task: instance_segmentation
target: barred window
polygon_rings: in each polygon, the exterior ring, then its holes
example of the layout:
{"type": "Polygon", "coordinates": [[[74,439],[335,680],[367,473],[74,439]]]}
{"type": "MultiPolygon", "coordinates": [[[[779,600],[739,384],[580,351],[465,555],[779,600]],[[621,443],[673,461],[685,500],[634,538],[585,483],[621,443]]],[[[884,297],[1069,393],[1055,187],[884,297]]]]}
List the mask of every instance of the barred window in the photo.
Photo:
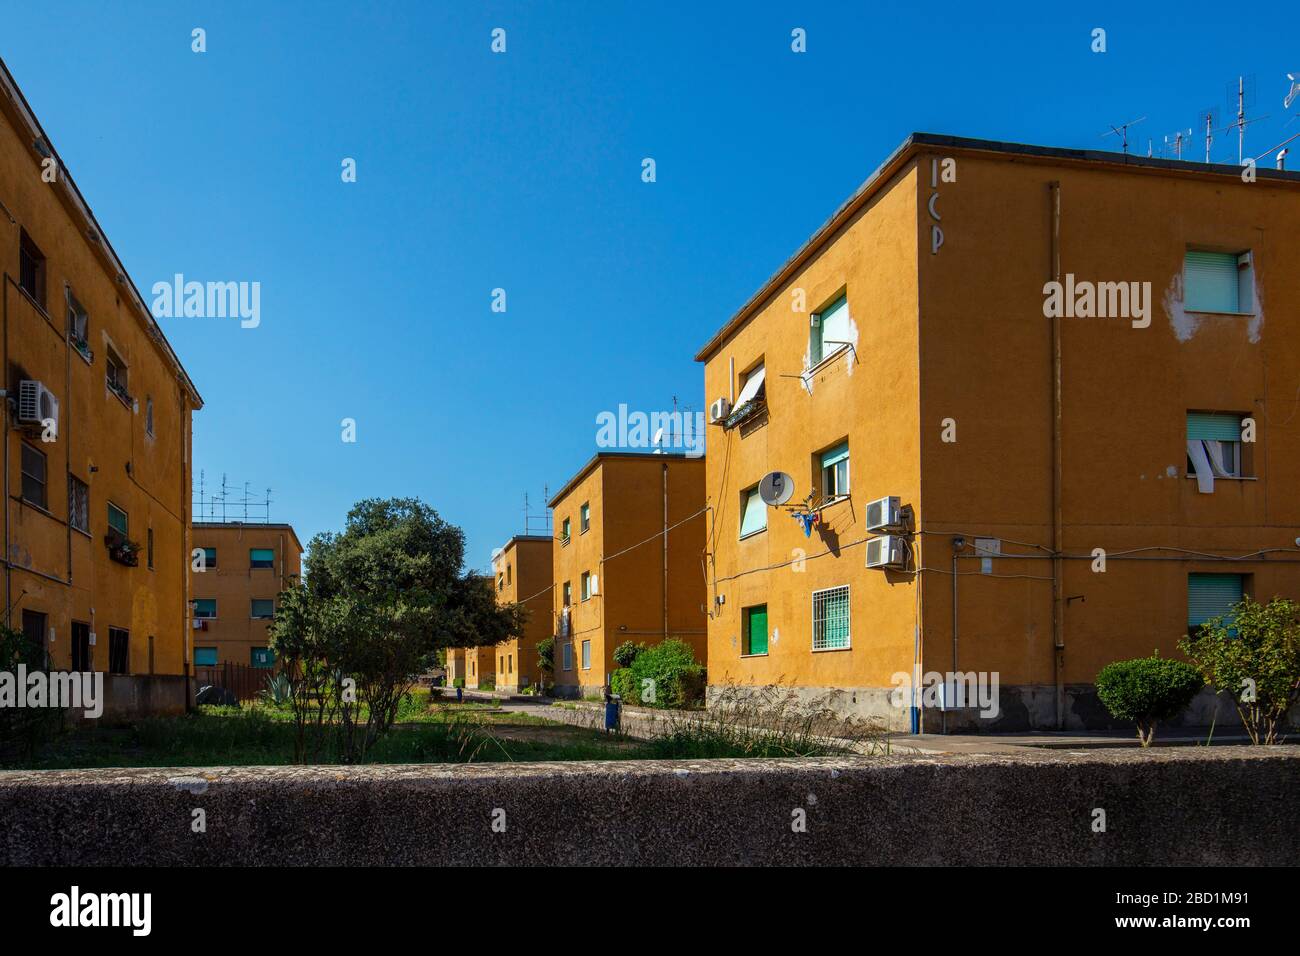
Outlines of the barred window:
{"type": "Polygon", "coordinates": [[[87,484],[70,474],[68,478],[69,496],[69,521],[73,528],[89,534],[89,490],[87,484]]]}
{"type": "Polygon", "coordinates": [[[849,586],[842,586],[813,592],[812,597],[812,650],[842,649],[850,647],[850,619],[849,586]]]}

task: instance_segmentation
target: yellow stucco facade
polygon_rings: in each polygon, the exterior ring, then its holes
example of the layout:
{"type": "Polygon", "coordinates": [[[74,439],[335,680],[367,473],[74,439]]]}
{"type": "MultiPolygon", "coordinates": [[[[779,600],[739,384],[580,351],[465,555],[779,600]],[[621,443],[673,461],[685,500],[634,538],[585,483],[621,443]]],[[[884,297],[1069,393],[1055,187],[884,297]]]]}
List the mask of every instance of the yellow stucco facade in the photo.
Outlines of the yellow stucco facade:
{"type": "MultiPolygon", "coordinates": [[[[191,413],[202,405],[199,396],[7,69],[0,63],[0,260],[3,264],[3,364],[6,390],[4,591],[9,623],[44,641],[51,666],[132,675],[184,675],[190,662],[187,569],[191,468],[191,413]],[[28,413],[30,399],[41,409],[35,422],[28,413]]],[[[183,691],[168,696],[169,707],[183,706],[183,691]]]]}
{"type": "Polygon", "coordinates": [[[291,525],[281,523],[195,522],[192,527],[191,592],[194,608],[192,626],[195,663],[200,666],[231,662],[247,666],[270,668],[274,662],[270,652],[268,630],[279,594],[300,580],[303,548],[291,525]]]}
{"type": "Polygon", "coordinates": [[[603,452],[595,456],[550,500],[555,530],[551,600],[556,649],[554,678],[557,694],[573,696],[600,695],[614,669],[613,651],[626,640],[652,645],[672,636],[691,644],[698,662],[708,665],[703,560],[706,537],[703,458],[623,452],[603,452]]]}
{"type": "Polygon", "coordinates": [[[517,535],[502,548],[493,561],[497,599],[500,604],[520,604],[529,611],[523,635],[490,648],[495,657],[495,682],[497,690],[512,693],[539,685],[542,677],[537,654],[537,645],[552,635],[551,596],[553,538],[548,535],[517,535]]]}
{"type": "MultiPolygon", "coordinates": [[[[709,684],[791,684],[806,698],[830,697],[838,709],[928,730],[1094,727],[1108,723],[1091,683],[1104,663],[1157,651],[1172,658],[1209,580],[1260,599],[1300,596],[1300,415],[1295,414],[1300,374],[1299,289],[1289,237],[1300,212],[1300,175],[1263,170],[1249,183],[1237,169],[914,135],[703,349],[706,399],[735,398],[758,362],[765,368],[761,408],[733,427],[709,427],[707,453],[711,522],[709,684]],[[1138,284],[1123,316],[1047,315],[1048,281],[1138,284]],[[996,675],[996,708],[959,707],[906,692],[914,677],[951,672],[996,675]],[[1198,477],[1192,441],[1205,421],[1253,424],[1253,438],[1214,446],[1234,459],[1207,491],[1198,477]],[[897,567],[869,569],[867,505],[894,495],[905,512],[896,533],[897,567]],[[785,507],[766,508],[766,529],[741,534],[745,493],[771,470],[790,474],[796,491],[785,507]],[[1206,299],[1202,260],[1229,270],[1230,306],[1206,299]],[[843,495],[826,494],[822,455],[846,447],[843,495]],[[820,522],[808,537],[789,511],[812,491],[820,522]],[[822,315],[844,345],[813,347],[822,315]]],[[[1214,705],[1207,693],[1194,706],[1188,720],[1207,723],[1214,705]]]]}

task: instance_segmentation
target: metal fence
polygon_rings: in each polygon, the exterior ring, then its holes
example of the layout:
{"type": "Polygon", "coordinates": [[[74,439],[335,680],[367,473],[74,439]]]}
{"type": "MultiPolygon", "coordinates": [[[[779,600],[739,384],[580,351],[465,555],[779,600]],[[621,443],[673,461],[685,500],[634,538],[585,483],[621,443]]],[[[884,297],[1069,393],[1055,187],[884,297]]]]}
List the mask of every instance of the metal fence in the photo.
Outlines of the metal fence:
{"type": "Polygon", "coordinates": [[[270,668],[255,668],[248,665],[228,661],[215,665],[195,665],[195,689],[211,684],[231,692],[239,701],[249,701],[257,699],[266,686],[267,678],[274,673],[270,668]]]}

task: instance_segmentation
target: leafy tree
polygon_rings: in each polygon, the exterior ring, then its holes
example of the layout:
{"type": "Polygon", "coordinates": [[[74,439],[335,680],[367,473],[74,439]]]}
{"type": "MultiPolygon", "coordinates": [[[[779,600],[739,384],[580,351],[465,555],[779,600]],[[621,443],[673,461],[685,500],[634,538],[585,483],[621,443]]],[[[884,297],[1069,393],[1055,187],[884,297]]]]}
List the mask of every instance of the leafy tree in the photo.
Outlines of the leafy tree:
{"type": "Polygon", "coordinates": [[[611,690],[628,702],[661,708],[679,708],[702,702],[705,683],[705,668],[695,661],[691,646],[680,640],[671,638],[658,644],[644,648],[636,655],[631,666],[617,669],[611,677],[611,690]]]}
{"type": "Polygon", "coordinates": [[[1231,693],[1238,713],[1252,741],[1257,744],[1274,744],[1288,712],[1300,696],[1300,604],[1277,596],[1265,605],[1248,597],[1234,606],[1230,614],[1206,621],[1195,633],[1184,638],[1180,645],[1204,678],[1221,693],[1231,693]]]}
{"type": "Polygon", "coordinates": [[[332,735],[340,758],[347,762],[362,760],[378,738],[391,728],[403,699],[420,673],[432,666],[447,647],[491,645],[521,634],[526,613],[518,605],[497,605],[489,579],[464,570],[464,533],[418,499],[364,499],[350,510],[343,532],[318,534],[309,545],[304,584],[284,593],[272,627],[272,645],[295,688],[291,697],[299,730],[300,760],[315,757],[325,736],[332,735]]]}
{"type": "Polygon", "coordinates": [[[624,668],[631,667],[639,654],[644,650],[644,646],[629,640],[619,645],[613,652],[613,659],[618,666],[624,668]]]}
{"type": "Polygon", "coordinates": [[[1143,748],[1152,744],[1157,723],[1176,716],[1186,708],[1205,683],[1195,668],[1184,662],[1160,658],[1156,652],[1152,657],[1113,662],[1105,666],[1097,675],[1096,686],[1099,698],[1115,719],[1133,721],[1137,726],[1138,737],[1143,748]]]}

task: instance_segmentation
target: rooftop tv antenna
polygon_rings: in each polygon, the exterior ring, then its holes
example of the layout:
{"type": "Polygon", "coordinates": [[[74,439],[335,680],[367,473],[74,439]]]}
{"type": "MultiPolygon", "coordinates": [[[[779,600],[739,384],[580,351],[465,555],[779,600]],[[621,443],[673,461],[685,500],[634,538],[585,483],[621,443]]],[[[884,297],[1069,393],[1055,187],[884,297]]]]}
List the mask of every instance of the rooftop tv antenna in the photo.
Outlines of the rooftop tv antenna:
{"type": "Polygon", "coordinates": [[[1238,137],[1238,166],[1245,160],[1244,138],[1246,126],[1268,117],[1266,116],[1246,119],[1246,109],[1255,106],[1256,94],[1255,79],[1253,75],[1248,77],[1239,75],[1235,84],[1230,84],[1228,88],[1228,101],[1231,109],[1235,99],[1235,120],[1226,127],[1226,129],[1236,129],[1238,137]]]}
{"type": "Polygon", "coordinates": [[[1214,133],[1218,131],[1217,126],[1219,115],[1217,108],[1209,107],[1201,112],[1200,119],[1205,131],[1205,161],[1208,165],[1211,161],[1211,151],[1214,133]]]}
{"type": "Polygon", "coordinates": [[[1121,139],[1123,152],[1126,156],[1128,152],[1128,132],[1129,128],[1142,122],[1148,117],[1144,116],[1137,119],[1126,122],[1117,126],[1112,125],[1108,130],[1103,132],[1100,136],[1116,135],[1121,139]]]}
{"type": "MultiPolygon", "coordinates": [[[[1191,128],[1184,130],[1180,130],[1175,133],[1172,142],[1172,146],[1175,158],[1181,160],[1184,145],[1190,141],[1192,134],[1191,128]]],[[[1164,146],[1162,150],[1162,156],[1167,156],[1171,145],[1170,137],[1167,134],[1164,138],[1164,146]]]]}

